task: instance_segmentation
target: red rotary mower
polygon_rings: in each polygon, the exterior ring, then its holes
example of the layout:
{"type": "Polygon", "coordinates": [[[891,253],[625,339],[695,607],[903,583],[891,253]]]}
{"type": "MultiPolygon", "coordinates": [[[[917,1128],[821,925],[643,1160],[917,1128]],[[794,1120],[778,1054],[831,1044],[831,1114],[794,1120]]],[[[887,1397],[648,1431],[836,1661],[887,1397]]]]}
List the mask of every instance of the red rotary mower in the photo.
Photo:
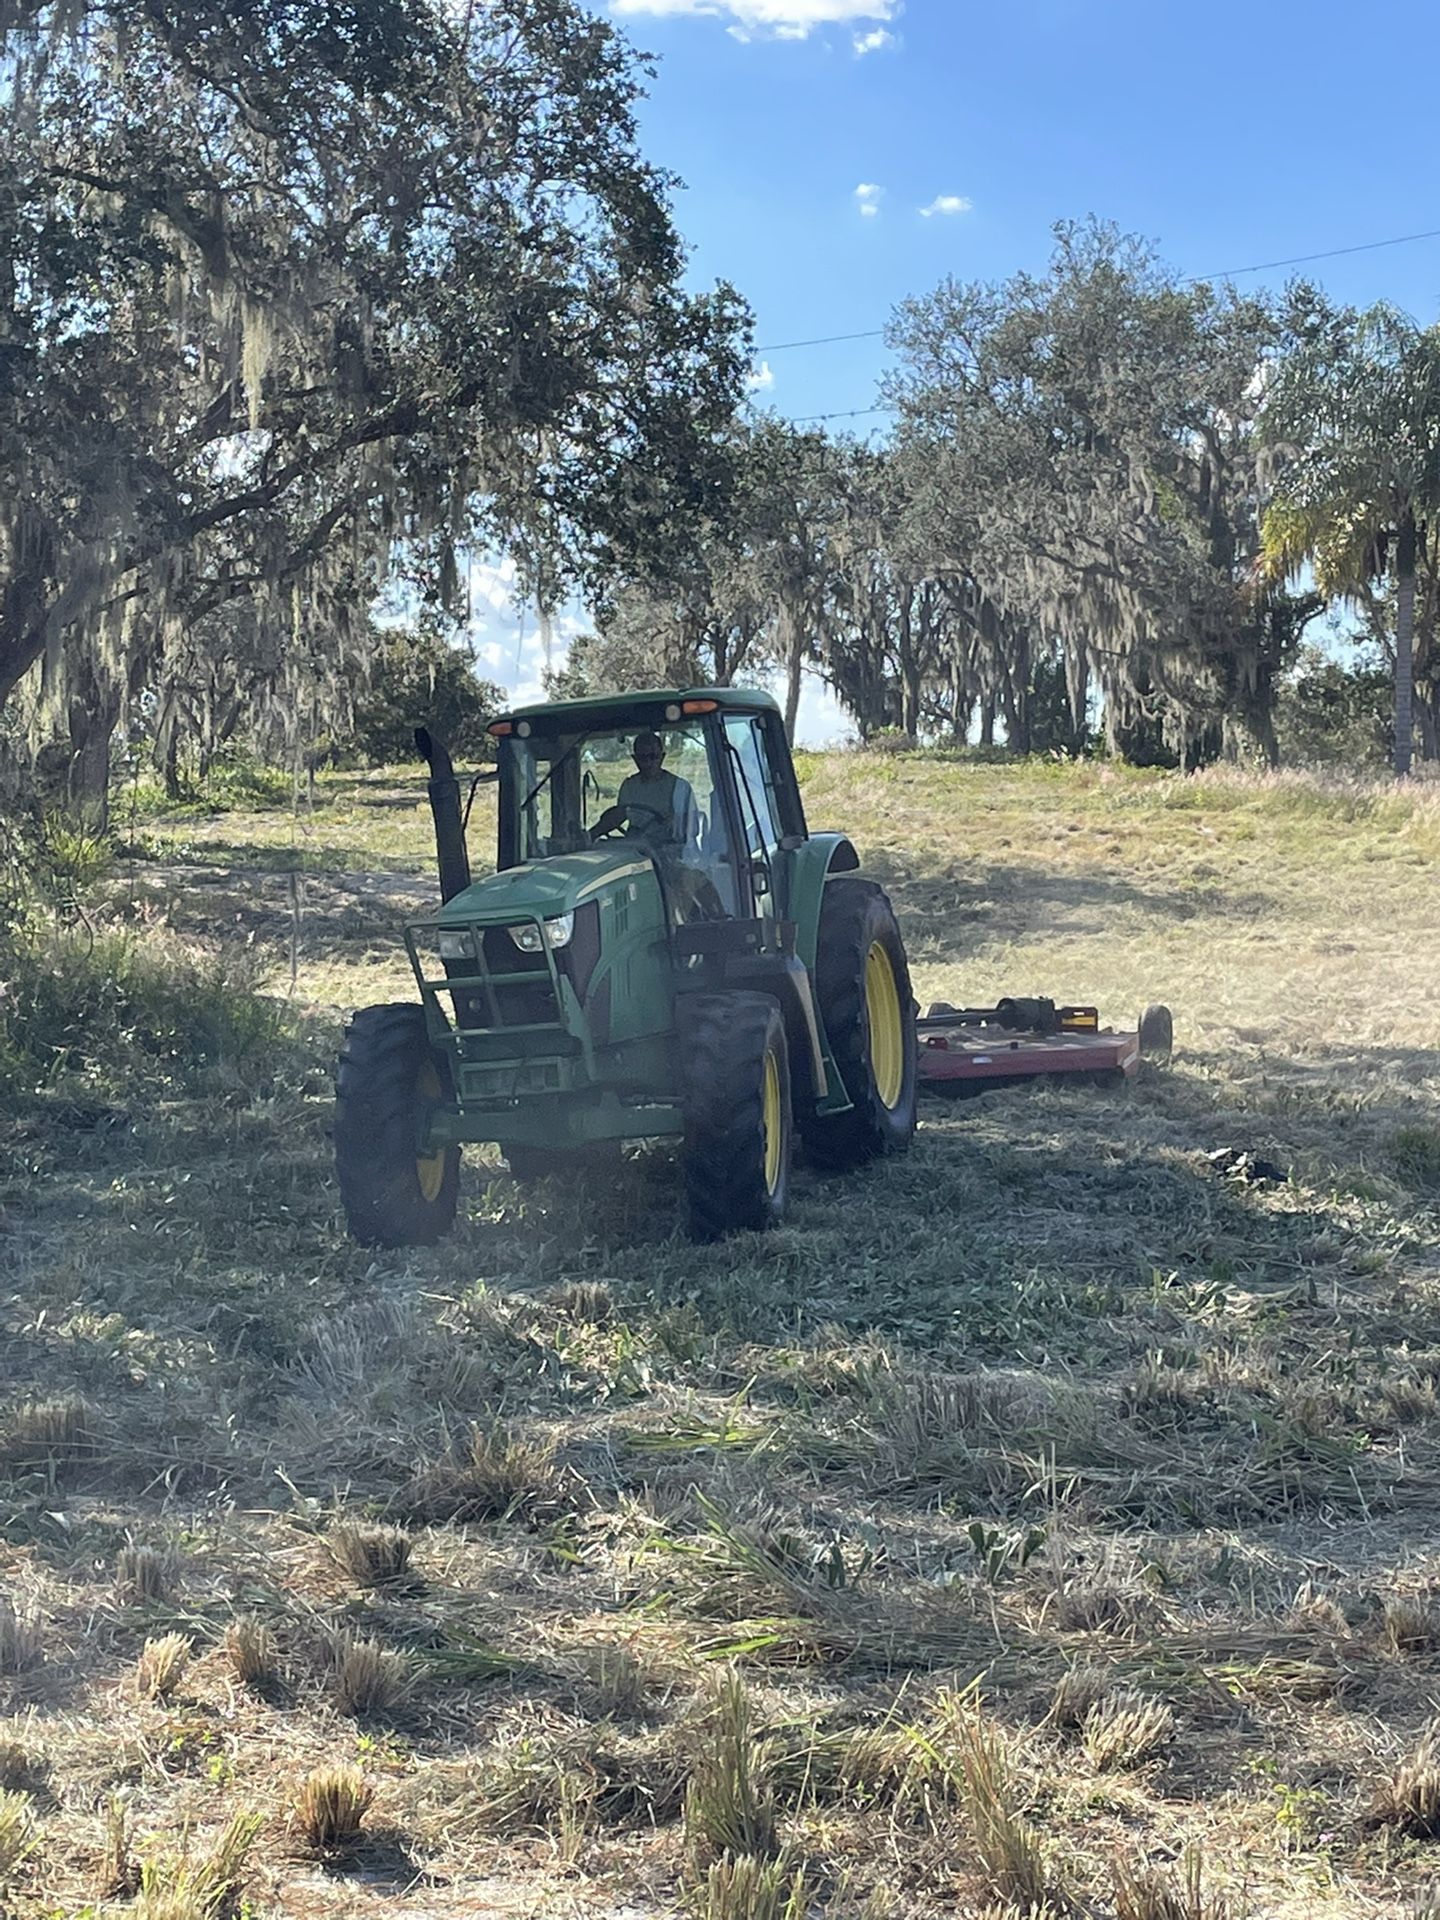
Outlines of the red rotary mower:
{"type": "Polygon", "coordinates": [[[1045,998],[1007,998],[988,1008],[961,1008],[934,1002],[917,1021],[919,1079],[929,1090],[965,1096],[1038,1078],[1063,1075],[1116,1084],[1135,1075],[1142,1058],[1168,1060],[1173,1046],[1173,1019],[1167,1006],[1149,1005],[1132,1031],[1101,1028],[1096,1007],[1066,1006],[1045,998]]]}

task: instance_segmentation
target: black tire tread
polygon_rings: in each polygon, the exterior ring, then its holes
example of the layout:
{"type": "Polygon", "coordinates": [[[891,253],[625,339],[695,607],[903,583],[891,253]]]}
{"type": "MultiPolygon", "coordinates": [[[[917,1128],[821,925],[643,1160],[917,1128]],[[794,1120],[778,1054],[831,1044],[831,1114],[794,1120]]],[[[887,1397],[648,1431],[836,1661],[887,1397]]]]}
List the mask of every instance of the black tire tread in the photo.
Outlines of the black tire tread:
{"type": "Polygon", "coordinates": [[[849,1171],[891,1152],[907,1151],[914,1131],[917,1100],[917,1050],[908,962],[894,911],[883,889],[874,882],[845,876],[827,881],[822,900],[815,983],[817,1005],[831,1051],[853,1106],[837,1114],[802,1114],[801,1132],[808,1156],[816,1166],[831,1171],[849,1171]],[[894,967],[907,1047],[906,1073],[899,1107],[892,1114],[878,1101],[870,1063],[865,967],[871,941],[877,937],[886,937],[894,967]]]}
{"type": "Polygon", "coordinates": [[[683,1003],[682,1043],[685,1049],[686,1129],[682,1154],[689,1232],[694,1239],[710,1243],[738,1231],[762,1231],[777,1224],[784,1212],[789,1179],[791,1111],[787,1047],[778,1003],[764,994],[734,992],[692,996],[683,1003]],[[781,1101],[787,1136],[776,1194],[769,1193],[764,1177],[763,1065],[766,1050],[774,1046],[781,1076],[781,1101]]]}
{"type": "MultiPolygon", "coordinates": [[[[357,1010],[347,1028],[337,1068],[334,1138],[338,1183],[350,1233],[362,1245],[397,1247],[436,1244],[452,1227],[458,1199],[459,1147],[448,1148],[441,1191],[433,1201],[423,1196],[416,1173],[414,1089],[417,1073],[430,1048],[423,1009],[411,1003],[390,1003],[357,1010]]],[[[444,1085],[443,1063],[435,1061],[444,1085]]]]}

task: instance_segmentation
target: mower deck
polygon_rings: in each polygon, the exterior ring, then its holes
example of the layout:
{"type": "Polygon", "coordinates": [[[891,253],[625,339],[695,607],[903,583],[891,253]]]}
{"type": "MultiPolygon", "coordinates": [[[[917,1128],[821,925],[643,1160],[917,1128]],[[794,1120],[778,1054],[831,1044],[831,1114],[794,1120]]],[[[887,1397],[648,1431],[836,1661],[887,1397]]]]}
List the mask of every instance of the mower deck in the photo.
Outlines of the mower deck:
{"type": "Polygon", "coordinates": [[[1057,1007],[1049,1001],[1010,1001],[991,1008],[961,1009],[935,1004],[917,1021],[919,1075],[922,1083],[946,1092],[976,1091],[1049,1075],[1078,1075],[1131,1079],[1138,1070],[1142,1052],[1142,1032],[1101,1029],[1095,1007],[1057,1007]]]}

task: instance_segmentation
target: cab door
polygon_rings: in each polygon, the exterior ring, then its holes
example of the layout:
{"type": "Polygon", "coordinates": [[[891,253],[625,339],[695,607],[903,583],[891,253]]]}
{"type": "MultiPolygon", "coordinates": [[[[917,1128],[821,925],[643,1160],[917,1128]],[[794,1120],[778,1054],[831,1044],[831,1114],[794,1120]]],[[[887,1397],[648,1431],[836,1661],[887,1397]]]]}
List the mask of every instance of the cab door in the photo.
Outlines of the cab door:
{"type": "Polygon", "coordinates": [[[742,914],[773,919],[784,919],[786,903],[778,897],[782,888],[784,864],[778,858],[785,829],[765,747],[763,716],[728,711],[723,718],[723,737],[730,770],[735,830],[737,834],[735,867],[742,914]]]}

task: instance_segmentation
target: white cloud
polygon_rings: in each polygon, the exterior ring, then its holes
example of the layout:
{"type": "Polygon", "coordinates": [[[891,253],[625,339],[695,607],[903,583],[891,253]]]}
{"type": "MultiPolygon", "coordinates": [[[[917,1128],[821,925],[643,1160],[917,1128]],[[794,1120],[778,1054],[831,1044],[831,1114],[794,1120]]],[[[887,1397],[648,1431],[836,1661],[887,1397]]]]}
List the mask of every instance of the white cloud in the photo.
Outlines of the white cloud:
{"type": "Polygon", "coordinates": [[[897,44],[896,36],[884,28],[880,27],[865,33],[855,33],[852,38],[853,50],[856,58],[862,58],[869,54],[889,49],[897,44]]]}
{"type": "Polygon", "coordinates": [[[818,28],[837,25],[868,27],[893,21],[901,11],[902,0],[611,0],[612,10],[620,16],[681,16],[706,17],[723,20],[734,37],[743,40],[764,36],[794,40],[805,40],[818,28]]]}
{"type": "Polygon", "coordinates": [[[753,367],[746,380],[747,390],[753,394],[770,392],[775,387],[775,375],[768,362],[762,361],[753,367]]]}
{"type": "Polygon", "coordinates": [[[967,198],[957,195],[940,195],[927,206],[920,209],[922,217],[952,217],[964,214],[972,209],[972,202],[967,198]]]}
{"type": "Polygon", "coordinates": [[[506,660],[506,651],[497,641],[486,641],[476,647],[475,651],[478,662],[491,669],[499,668],[506,660]]]}
{"type": "Polygon", "coordinates": [[[854,199],[861,217],[873,218],[879,216],[880,204],[884,189],[875,183],[861,183],[854,190],[854,199]]]}

